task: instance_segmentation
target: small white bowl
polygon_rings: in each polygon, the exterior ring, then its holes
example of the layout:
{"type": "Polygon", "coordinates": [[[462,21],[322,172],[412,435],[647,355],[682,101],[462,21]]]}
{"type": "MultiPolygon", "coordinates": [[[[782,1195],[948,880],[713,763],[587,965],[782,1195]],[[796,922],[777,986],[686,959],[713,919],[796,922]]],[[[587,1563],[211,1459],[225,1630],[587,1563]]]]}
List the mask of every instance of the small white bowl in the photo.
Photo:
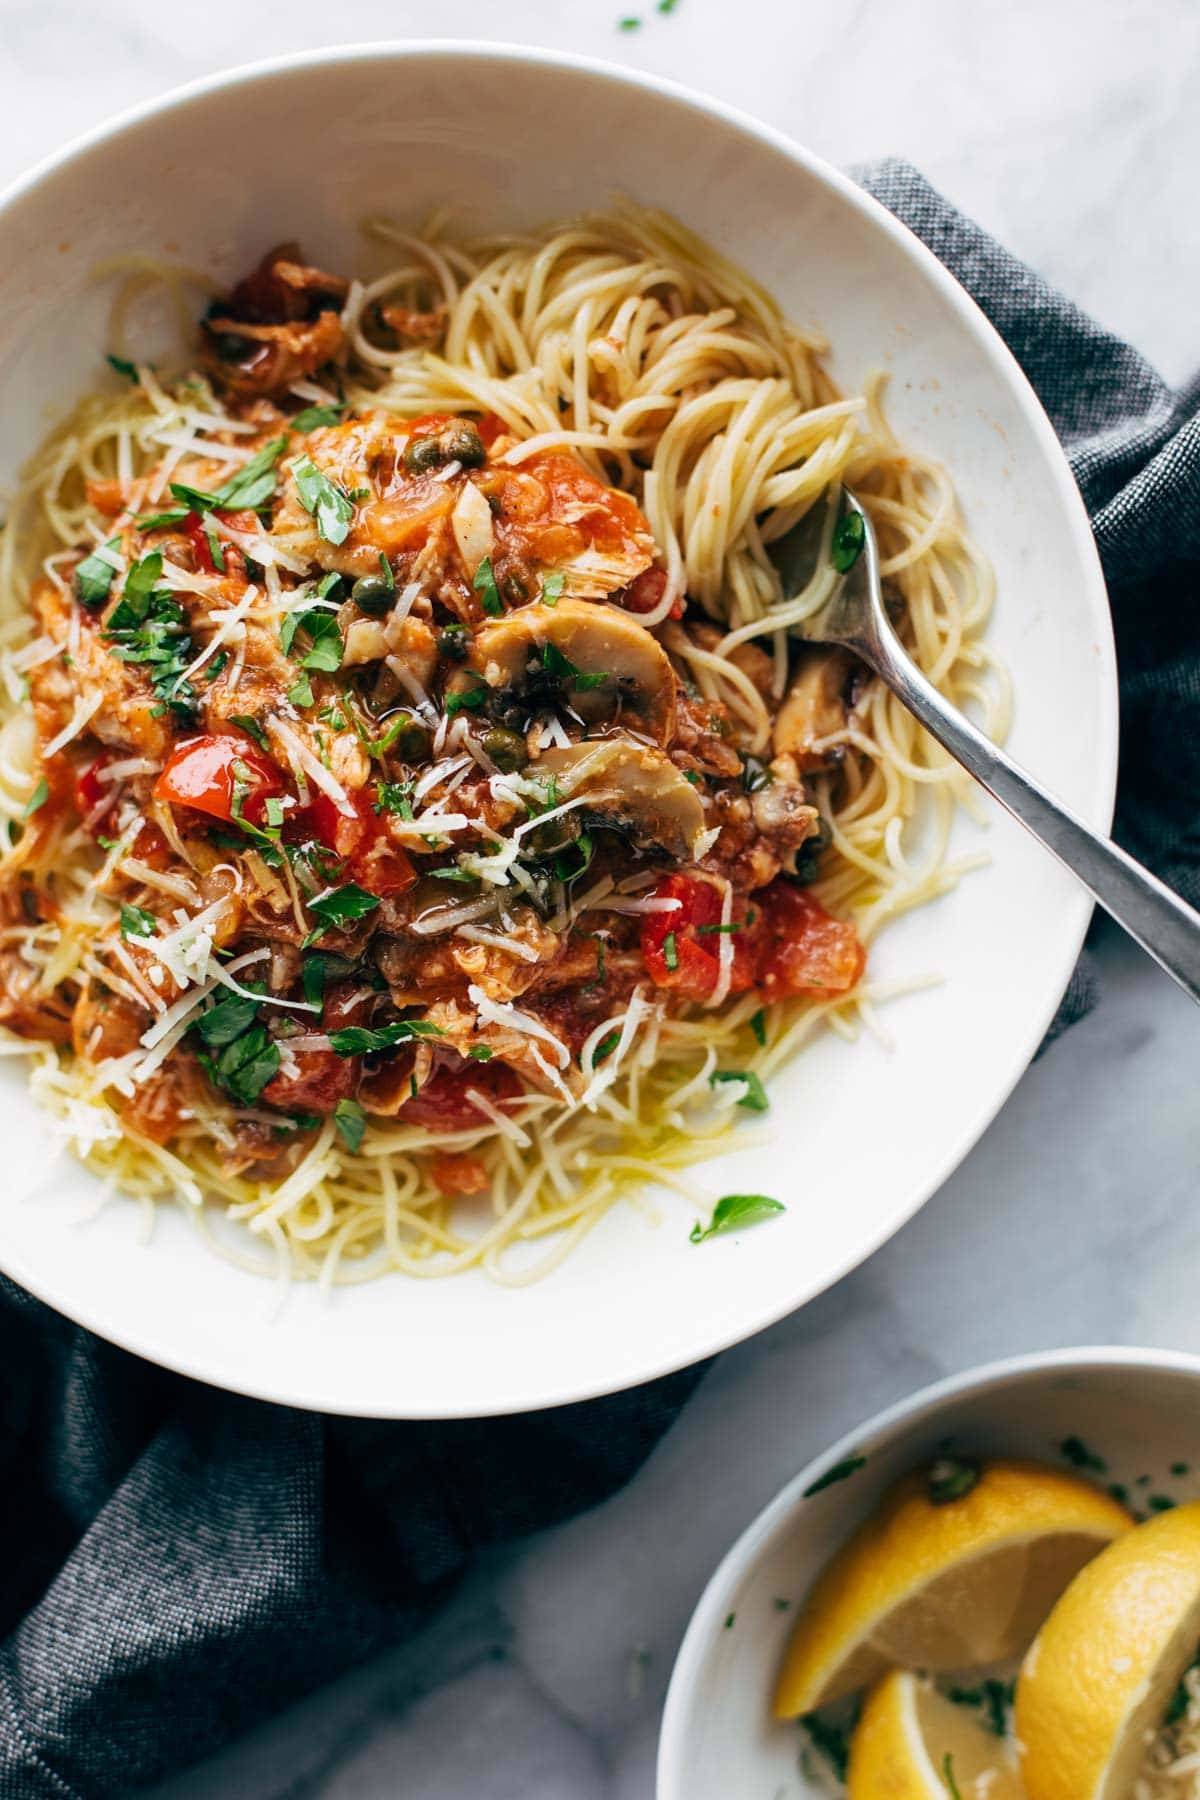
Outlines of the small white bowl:
{"type": "Polygon", "coordinates": [[[673,1671],[660,1738],[656,1800],[818,1800],[827,1792],[806,1779],[799,1762],[808,1737],[795,1722],[779,1723],[771,1715],[771,1695],[798,1604],[830,1557],[899,1477],[944,1450],[1028,1457],[1065,1467],[1061,1444],[1075,1437],[1107,1467],[1093,1479],[1125,1485],[1135,1511],[1141,1497],[1162,1493],[1178,1501],[1200,1497],[1200,1463],[1195,1422],[1200,1410],[1200,1356],[1117,1347],[1072,1349],[1005,1360],[951,1377],[892,1407],[847,1436],[800,1472],[739,1538],[710,1580],[691,1619],[673,1671]],[[812,1485],[841,1463],[860,1455],[867,1459],[852,1475],[812,1494],[812,1485]],[[1169,1471],[1182,1461],[1191,1472],[1175,1478],[1169,1471]]]}
{"type": "MultiPolygon", "coordinates": [[[[889,414],[899,434],[952,469],[973,531],[995,566],[1000,596],[990,640],[1014,677],[1014,752],[1094,825],[1109,821],[1116,762],[1116,692],[1110,621],[1101,570],[1080,497],[1050,426],[1019,368],[982,314],[929,251],[855,184],[775,133],[675,86],[546,52],[461,44],[401,44],[329,50],[221,76],[147,105],[57,155],[0,198],[0,392],[4,397],[1,485],[66,406],[102,378],[110,292],[92,278],[96,262],[123,251],[176,259],[227,283],[276,242],[295,236],[315,262],[353,270],[363,215],[390,211],[416,223],[437,204],[454,202],[466,230],[499,229],[610,202],[617,190],[673,211],[768,284],[800,325],[820,324],[833,341],[832,370],[849,392],[880,367],[890,372],[889,414]]],[[[12,1057],[0,1071],[0,1135],[7,1159],[0,1215],[0,1268],[66,1314],[137,1353],[205,1380],[277,1401],[354,1414],[418,1417],[490,1414],[552,1405],[630,1386],[708,1355],[782,1317],[845,1273],[908,1219],[979,1138],[1035,1051],[1074,964],[1091,906],[1084,891],[1009,820],[983,828],[961,818],[951,849],[991,858],[953,892],[897,921],[872,951],[874,979],[944,978],[887,1012],[896,1052],[826,1036],[773,1080],[769,1139],[701,1172],[708,1191],[776,1193],[789,1211],[769,1226],[694,1248],[681,1201],[667,1194],[659,1227],[621,1206],[545,1281],[515,1293],[474,1272],[441,1282],[386,1278],[333,1296],[294,1291],[278,1317],[272,1285],[214,1257],[169,1207],[144,1251],[139,1210],[116,1200],[83,1232],[71,1220],[96,1205],[97,1181],[51,1153],[55,1141],[12,1057]]]]}

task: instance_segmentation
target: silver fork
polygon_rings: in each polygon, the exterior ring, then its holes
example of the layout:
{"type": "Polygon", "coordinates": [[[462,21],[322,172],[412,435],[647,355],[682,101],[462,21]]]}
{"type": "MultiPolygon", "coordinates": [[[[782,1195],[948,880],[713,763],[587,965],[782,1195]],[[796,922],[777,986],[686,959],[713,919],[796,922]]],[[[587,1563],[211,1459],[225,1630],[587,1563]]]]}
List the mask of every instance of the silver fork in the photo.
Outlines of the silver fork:
{"type": "MultiPolygon", "coordinates": [[[[845,647],[869,666],[949,753],[1087,887],[1091,894],[1194,1000],[1200,1001],[1200,915],[1116,844],[1090,829],[1067,807],[1051,795],[942,696],[916,666],[890,624],[882,594],[877,547],[870,520],[854,495],[843,491],[844,517],[857,516],[863,526],[862,548],[847,573],[833,580],[830,595],[814,614],[791,627],[792,634],[812,643],[845,647]]],[[[806,534],[803,525],[773,548],[786,593],[798,594],[814,574],[811,529],[806,534]]]]}

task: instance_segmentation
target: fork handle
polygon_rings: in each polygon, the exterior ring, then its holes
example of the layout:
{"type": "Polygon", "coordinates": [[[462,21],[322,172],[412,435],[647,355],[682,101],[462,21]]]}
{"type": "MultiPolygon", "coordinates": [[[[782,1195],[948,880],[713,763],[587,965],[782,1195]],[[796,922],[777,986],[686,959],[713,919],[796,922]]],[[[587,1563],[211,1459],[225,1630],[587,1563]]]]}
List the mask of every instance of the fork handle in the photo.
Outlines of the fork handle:
{"type": "Polygon", "coordinates": [[[1200,914],[1112,841],[1095,832],[1030,777],[933,687],[910,657],[886,619],[878,619],[869,634],[847,646],[866,661],[934,737],[1091,892],[1095,899],[1195,1001],[1200,1001],[1200,914]]]}

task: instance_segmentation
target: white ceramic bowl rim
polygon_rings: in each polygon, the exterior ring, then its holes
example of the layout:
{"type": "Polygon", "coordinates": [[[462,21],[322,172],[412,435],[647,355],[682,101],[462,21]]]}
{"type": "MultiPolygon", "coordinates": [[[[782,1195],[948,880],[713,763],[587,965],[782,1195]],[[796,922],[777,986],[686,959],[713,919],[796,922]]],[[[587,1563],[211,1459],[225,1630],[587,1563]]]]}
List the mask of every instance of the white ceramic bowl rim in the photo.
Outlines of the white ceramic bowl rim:
{"type": "MultiPolygon", "coordinates": [[[[481,41],[429,39],[325,48],[249,64],[199,80],[132,108],[73,141],[35,166],[0,194],[0,215],[44,180],[85,159],[93,150],[150,119],[161,118],[204,96],[301,71],[396,57],[412,62],[441,56],[580,73],[620,87],[670,99],[719,121],[790,161],[891,240],[960,320],[994,378],[1010,393],[1045,456],[1053,500],[1094,608],[1097,738],[1093,748],[1094,798],[1087,815],[1103,825],[1111,818],[1117,763],[1117,705],[1114,652],[1099,561],[1084,507],[1061,447],[1036,396],[1012,354],[970,296],[919,239],[854,182],[782,134],[727,105],[667,80],[589,58],[548,50],[481,41]]],[[[283,1376],[223,1365],[218,1378],[186,1350],[162,1344],[88,1299],[75,1297],[67,1309],[76,1321],[128,1349],[192,1376],[277,1402],[361,1415],[419,1417],[479,1416],[563,1404],[653,1378],[711,1355],[786,1315],[801,1301],[775,1295],[745,1308],[734,1325],[697,1318],[685,1348],[642,1348],[636,1369],[623,1370],[607,1382],[600,1374],[548,1368],[525,1390],[403,1402],[327,1391],[317,1398],[283,1376]]],[[[1068,896],[1056,924],[1061,946],[1040,1003],[1029,1005],[1026,1029],[989,1096],[989,1106],[958,1121],[917,1189],[854,1241],[823,1275],[822,1287],[839,1279],[881,1245],[950,1175],[1020,1079],[1052,1018],[1075,963],[1090,911],[1082,895],[1068,896]]],[[[40,1297],[64,1310],[43,1270],[15,1266],[11,1274],[40,1297]]]]}
{"type": "Polygon", "coordinates": [[[1190,1375],[1200,1381],[1200,1355],[1184,1351],[1114,1345],[1089,1345],[1013,1355],[947,1376],[890,1405],[870,1419],[855,1426],[795,1474],[735,1540],[705,1584],[689,1622],[673,1668],[660,1731],[657,1782],[660,1793],[678,1792],[675,1767],[687,1721],[687,1702],[724,1611],[729,1585],[735,1574],[753,1566],[782,1521],[792,1514],[815,1482],[868,1443],[880,1448],[906,1428],[933,1418],[951,1402],[978,1398],[1033,1378],[1058,1372],[1083,1375],[1105,1369],[1149,1370],[1190,1375]]]}

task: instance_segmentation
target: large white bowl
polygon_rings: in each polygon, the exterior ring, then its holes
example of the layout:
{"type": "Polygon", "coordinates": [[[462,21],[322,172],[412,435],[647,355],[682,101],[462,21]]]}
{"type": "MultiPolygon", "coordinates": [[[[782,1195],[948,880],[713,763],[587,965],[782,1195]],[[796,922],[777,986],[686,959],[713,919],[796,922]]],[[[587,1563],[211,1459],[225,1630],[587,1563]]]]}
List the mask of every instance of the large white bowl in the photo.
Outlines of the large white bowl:
{"type": "MultiPolygon", "coordinates": [[[[901,434],[947,462],[1000,583],[993,641],[1011,668],[1018,700],[1013,749],[1094,824],[1109,821],[1116,759],[1115,677],[1106,593],[1082,505],[1052,431],[1015,362],[964,292],[909,233],[846,178],[768,129],[669,85],[537,50],[413,43],[323,52],[210,80],[141,109],[51,159],[0,201],[2,476],[12,472],[54,419],[100,373],[108,300],[88,279],[99,259],[133,249],[181,259],[227,280],[274,242],[295,235],[314,259],[341,269],[355,265],[357,219],[379,209],[417,221],[435,203],[458,202],[469,225],[533,222],[625,192],[671,209],[766,281],[798,321],[828,330],[836,376],[852,390],[875,367],[892,371],[891,414],[901,434]]],[[[11,1062],[0,1073],[0,1127],[9,1173],[0,1210],[0,1267],[65,1313],[147,1357],[227,1387],[309,1407],[382,1416],[465,1416],[537,1407],[618,1389],[698,1359],[779,1319],[850,1269],[913,1214],[978,1138],[1029,1061],[1069,976],[1089,911],[1085,895],[1007,820],[986,831],[962,825],[958,846],[990,849],[992,866],[888,933],[873,960],[877,977],[941,973],[945,984],[898,1003],[889,1016],[897,1048],[821,1041],[773,1085],[772,1143],[711,1169],[712,1191],[767,1190],[788,1202],[786,1219],[693,1249],[678,1201],[666,1200],[660,1227],[617,1209],[549,1281],[514,1293],[475,1276],[428,1283],[390,1279],[322,1301],[298,1291],[278,1317],[266,1285],[205,1253],[182,1218],[166,1213],[146,1250],[135,1208],[112,1204],[85,1230],[71,1222],[96,1185],[66,1160],[51,1161],[50,1138],[11,1062]]]]}
{"type": "Polygon", "coordinates": [[[1026,1457],[1066,1467],[1060,1445],[1074,1437],[1107,1466],[1095,1479],[1127,1485],[1135,1510],[1152,1493],[1183,1501],[1200,1497],[1195,1425],[1200,1398],[1200,1357],[1163,1351],[1089,1347],[1013,1358],[951,1377],[897,1404],[853,1432],[800,1472],[739,1538],[710,1579],[687,1629],[671,1679],[660,1737],[657,1800],[726,1800],[759,1795],[765,1800],[822,1800],[828,1791],[806,1779],[799,1759],[808,1737],[794,1722],[779,1723],[770,1716],[771,1695],[798,1604],[832,1555],[898,1478],[943,1452],[1026,1457]],[[843,1461],[866,1457],[857,1472],[813,1494],[812,1486],[843,1461]],[[1177,1477],[1170,1470],[1182,1462],[1189,1472],[1177,1477]]]}

